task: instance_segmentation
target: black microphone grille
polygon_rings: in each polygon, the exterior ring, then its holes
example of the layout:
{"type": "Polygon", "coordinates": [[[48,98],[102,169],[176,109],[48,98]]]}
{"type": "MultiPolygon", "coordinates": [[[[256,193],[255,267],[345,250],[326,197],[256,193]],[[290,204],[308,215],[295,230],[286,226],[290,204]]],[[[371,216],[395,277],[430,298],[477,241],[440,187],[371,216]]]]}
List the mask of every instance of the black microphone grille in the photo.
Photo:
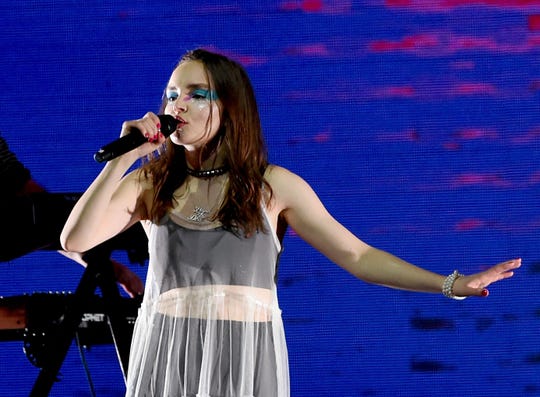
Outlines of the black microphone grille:
{"type": "Polygon", "coordinates": [[[175,131],[179,123],[180,122],[173,117],[169,115],[159,115],[159,116],[161,127],[160,129],[163,135],[167,137],[173,132],[175,131]]]}

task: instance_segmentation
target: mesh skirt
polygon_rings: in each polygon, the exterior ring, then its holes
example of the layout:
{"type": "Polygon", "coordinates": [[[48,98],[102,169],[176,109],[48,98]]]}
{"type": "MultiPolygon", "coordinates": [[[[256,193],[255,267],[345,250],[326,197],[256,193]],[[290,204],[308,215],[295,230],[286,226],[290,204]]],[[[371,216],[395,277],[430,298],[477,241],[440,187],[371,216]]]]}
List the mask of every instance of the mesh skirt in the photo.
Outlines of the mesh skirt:
{"type": "Polygon", "coordinates": [[[180,298],[176,296],[166,302],[166,314],[163,313],[163,301],[153,305],[143,305],[134,332],[129,368],[127,396],[192,397],[289,397],[287,357],[283,329],[279,312],[248,297],[223,294],[201,296],[191,294],[180,298]],[[239,311],[243,308],[245,314],[239,317],[239,311]]]}

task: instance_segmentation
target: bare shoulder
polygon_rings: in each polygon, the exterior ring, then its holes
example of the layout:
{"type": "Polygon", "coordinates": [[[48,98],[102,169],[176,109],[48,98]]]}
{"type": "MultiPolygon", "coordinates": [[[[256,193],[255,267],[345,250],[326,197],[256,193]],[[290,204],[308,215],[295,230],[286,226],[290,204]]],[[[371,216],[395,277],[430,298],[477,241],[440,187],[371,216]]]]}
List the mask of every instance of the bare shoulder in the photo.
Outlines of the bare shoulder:
{"type": "Polygon", "coordinates": [[[281,209],[285,209],[295,205],[302,201],[307,196],[309,196],[314,193],[308,183],[298,175],[285,168],[276,165],[272,165],[267,168],[265,175],[265,178],[272,188],[273,196],[276,202],[281,209]]]}
{"type": "Polygon", "coordinates": [[[294,190],[295,186],[305,183],[301,177],[294,173],[280,166],[274,165],[270,165],[267,169],[265,173],[265,178],[272,188],[274,193],[279,195],[286,194],[292,190],[294,190]]]}
{"type": "Polygon", "coordinates": [[[301,183],[304,181],[301,177],[285,168],[277,165],[272,164],[267,167],[265,174],[265,178],[272,187],[279,188],[283,185],[286,185],[290,183],[301,183]]]}

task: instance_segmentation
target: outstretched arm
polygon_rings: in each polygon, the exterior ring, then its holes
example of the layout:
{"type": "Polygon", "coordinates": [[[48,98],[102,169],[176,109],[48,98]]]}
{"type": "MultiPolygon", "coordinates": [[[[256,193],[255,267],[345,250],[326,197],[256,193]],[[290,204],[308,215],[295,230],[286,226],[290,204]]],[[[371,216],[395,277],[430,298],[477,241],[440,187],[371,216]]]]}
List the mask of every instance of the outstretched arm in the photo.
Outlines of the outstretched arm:
{"type": "MultiPolygon", "coordinates": [[[[356,276],[370,282],[396,288],[424,292],[442,293],[443,285],[448,276],[441,276],[410,264],[384,251],[371,247],[352,268],[363,268],[362,272],[356,276]]],[[[486,297],[489,293],[487,287],[494,282],[511,277],[515,268],[521,267],[521,259],[514,259],[495,265],[483,272],[467,276],[456,275],[455,281],[449,280],[448,293],[457,297],[476,296],[486,297]]]]}
{"type": "MultiPolygon", "coordinates": [[[[446,276],[440,275],[409,263],[387,252],[375,248],[360,240],[331,216],[308,184],[298,176],[280,167],[273,167],[267,176],[274,192],[276,205],[287,222],[297,234],[331,260],[355,276],[367,282],[398,289],[422,292],[441,293],[446,276]]],[[[513,276],[513,270],[520,266],[522,260],[516,259],[502,263],[475,275],[457,277],[450,287],[454,295],[463,296],[486,296],[485,288],[492,283],[513,276]]]]}

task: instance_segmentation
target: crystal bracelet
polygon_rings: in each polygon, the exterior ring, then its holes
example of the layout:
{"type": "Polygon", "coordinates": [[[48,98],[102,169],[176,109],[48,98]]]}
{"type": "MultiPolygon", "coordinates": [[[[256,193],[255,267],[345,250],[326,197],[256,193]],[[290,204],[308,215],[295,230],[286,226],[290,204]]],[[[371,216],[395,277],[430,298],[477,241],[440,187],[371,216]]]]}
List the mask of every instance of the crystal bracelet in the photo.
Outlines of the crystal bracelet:
{"type": "Polygon", "coordinates": [[[445,279],[442,287],[442,291],[443,295],[449,298],[457,300],[462,300],[468,298],[465,296],[458,296],[453,294],[453,287],[455,282],[458,278],[463,276],[463,274],[460,274],[456,269],[452,274],[448,275],[445,279]]]}

